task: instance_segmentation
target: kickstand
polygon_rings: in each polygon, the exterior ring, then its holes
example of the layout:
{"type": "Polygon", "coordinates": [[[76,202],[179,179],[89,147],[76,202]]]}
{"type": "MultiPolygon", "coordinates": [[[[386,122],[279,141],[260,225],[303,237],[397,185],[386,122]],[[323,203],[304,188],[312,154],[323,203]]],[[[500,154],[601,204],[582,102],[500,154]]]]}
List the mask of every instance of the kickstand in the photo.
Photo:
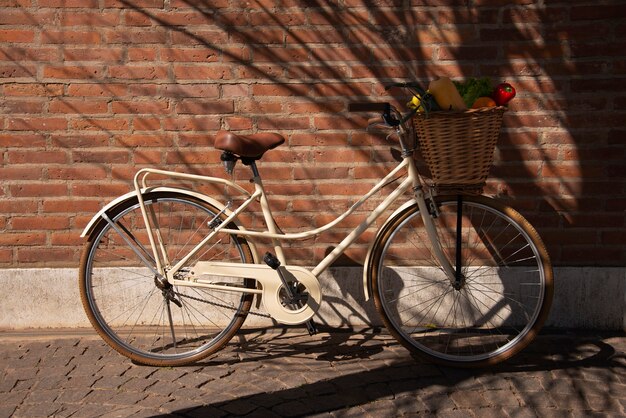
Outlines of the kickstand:
{"type": "Polygon", "coordinates": [[[305,324],[310,336],[317,334],[318,331],[315,322],[311,319],[309,319],[305,324]]]}

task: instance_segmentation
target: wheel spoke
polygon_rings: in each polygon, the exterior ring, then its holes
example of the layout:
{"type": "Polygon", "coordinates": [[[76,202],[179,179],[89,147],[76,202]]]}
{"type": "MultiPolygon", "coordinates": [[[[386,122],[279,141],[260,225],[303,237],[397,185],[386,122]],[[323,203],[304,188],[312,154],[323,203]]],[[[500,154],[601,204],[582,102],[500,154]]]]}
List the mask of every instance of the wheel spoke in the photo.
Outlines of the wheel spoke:
{"type": "Polygon", "coordinates": [[[534,231],[520,215],[510,209],[502,210],[490,199],[468,196],[463,198],[463,218],[457,218],[457,199],[441,198],[439,202],[440,212],[435,220],[441,246],[449,260],[454,264],[457,241],[461,249],[460,280],[456,289],[447,278],[432,251],[427,247],[422,217],[415,206],[400,214],[391,222],[389,231],[380,242],[376,242],[374,250],[373,281],[377,290],[373,296],[380,301],[376,305],[386,324],[402,340],[417,353],[444,364],[468,365],[473,364],[490,364],[504,359],[518,351],[530,341],[525,336],[540,325],[550,304],[546,297],[552,286],[551,271],[544,247],[534,231]],[[395,270],[392,280],[384,279],[383,272],[395,270]]]}
{"type": "MultiPolygon", "coordinates": [[[[95,230],[81,263],[81,294],[89,319],[113,348],[139,362],[159,366],[182,365],[209,355],[222,347],[241,326],[250,309],[253,295],[239,291],[210,290],[186,286],[174,288],[154,272],[154,265],[146,267],[146,263],[153,262],[148,236],[138,200],[134,197],[116,206],[115,213],[109,213],[110,220],[95,230]]],[[[153,192],[143,197],[157,243],[166,270],[187,256],[188,252],[208,236],[206,244],[188,262],[189,267],[198,261],[224,261],[253,262],[250,248],[245,240],[231,236],[209,236],[211,230],[205,222],[214,218],[221,211],[200,200],[174,192],[153,192]]],[[[254,280],[232,278],[232,284],[237,288],[256,287],[254,280]]],[[[174,274],[178,280],[186,280],[187,267],[174,274]]],[[[237,227],[229,224],[230,229],[237,227]]]]}

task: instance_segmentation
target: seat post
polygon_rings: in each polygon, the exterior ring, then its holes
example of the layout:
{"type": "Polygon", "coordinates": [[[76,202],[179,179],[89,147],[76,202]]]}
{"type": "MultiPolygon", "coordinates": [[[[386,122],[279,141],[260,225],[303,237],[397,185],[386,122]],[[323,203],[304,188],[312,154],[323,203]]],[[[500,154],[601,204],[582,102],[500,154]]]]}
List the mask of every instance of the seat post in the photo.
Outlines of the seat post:
{"type": "Polygon", "coordinates": [[[260,175],[255,162],[253,160],[250,165],[252,172],[254,177],[259,177],[260,179],[260,175]]]}
{"type": "MultiPolygon", "coordinates": [[[[262,181],[254,159],[242,158],[243,165],[251,166],[250,167],[254,176],[252,180],[255,186],[255,189],[261,193],[260,197],[260,201],[263,217],[269,233],[274,234],[279,234],[281,233],[273,217],[271,209],[266,195],[264,189],[262,181]]],[[[282,264],[286,264],[286,261],[283,250],[278,239],[272,238],[272,243],[274,248],[275,254],[282,264]]]]}
{"type": "Polygon", "coordinates": [[[250,166],[251,169],[254,177],[256,178],[260,178],[260,175],[258,170],[256,164],[255,160],[250,158],[241,158],[242,163],[247,166],[250,166]]]}

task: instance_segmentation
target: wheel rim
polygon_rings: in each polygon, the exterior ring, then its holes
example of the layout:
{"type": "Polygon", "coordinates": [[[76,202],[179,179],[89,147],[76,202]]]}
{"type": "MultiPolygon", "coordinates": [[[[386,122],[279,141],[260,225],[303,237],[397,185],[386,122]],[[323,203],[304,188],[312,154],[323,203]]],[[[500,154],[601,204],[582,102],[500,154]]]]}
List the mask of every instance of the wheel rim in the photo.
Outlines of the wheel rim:
{"type": "MultiPolygon", "coordinates": [[[[418,231],[422,221],[418,211],[408,215],[388,237],[382,250],[377,273],[379,279],[378,292],[386,319],[407,344],[436,359],[451,362],[482,362],[509,353],[531,332],[541,313],[545,292],[545,273],[540,252],[527,232],[508,215],[478,202],[465,201],[463,223],[464,239],[463,260],[468,264],[463,267],[464,281],[460,289],[456,290],[439,267],[401,265],[403,252],[396,249],[398,242],[405,240],[415,253],[428,252],[421,242],[429,242],[425,234],[406,234],[407,227],[418,231]],[[479,265],[490,257],[493,265],[479,265]],[[423,303],[415,305],[422,297],[423,303]],[[479,235],[471,231],[483,231],[479,235]],[[393,289],[400,284],[402,289],[393,289]]],[[[449,231],[455,223],[449,215],[456,202],[449,201],[442,204],[442,213],[438,221],[438,229],[445,252],[454,266],[453,247],[454,242],[449,231]]],[[[434,255],[426,258],[434,262],[434,255]]]]}
{"type": "MultiPolygon", "coordinates": [[[[88,255],[85,270],[85,294],[94,325],[118,346],[139,358],[172,361],[194,357],[216,346],[220,347],[241,325],[249,307],[251,296],[196,288],[171,286],[165,289],[157,285],[155,275],[139,262],[139,258],[131,250],[121,251],[124,245],[118,233],[108,225],[99,232],[88,255]]],[[[168,254],[172,263],[194,245],[207,233],[206,225],[217,213],[194,201],[173,197],[153,197],[145,201],[159,223],[168,254]],[[188,209],[193,209],[195,213],[189,214],[188,209]]],[[[221,256],[220,261],[231,259],[246,260],[246,253],[237,239],[226,237],[227,241],[213,243],[193,261],[214,259],[221,256]]],[[[128,230],[141,231],[143,225],[138,202],[123,210],[111,219],[117,223],[122,219],[122,225],[128,230]]],[[[143,232],[136,232],[132,235],[139,249],[141,244],[152,258],[144,228],[143,232]]],[[[245,281],[244,285],[250,286],[250,281],[245,281]]]]}

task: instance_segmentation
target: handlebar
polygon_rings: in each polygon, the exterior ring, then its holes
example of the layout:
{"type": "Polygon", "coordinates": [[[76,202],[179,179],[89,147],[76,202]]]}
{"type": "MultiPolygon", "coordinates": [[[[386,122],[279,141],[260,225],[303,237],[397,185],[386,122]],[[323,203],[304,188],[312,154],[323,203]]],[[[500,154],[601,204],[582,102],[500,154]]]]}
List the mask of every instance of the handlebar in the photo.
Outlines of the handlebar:
{"type": "Polygon", "coordinates": [[[371,112],[382,111],[382,118],[387,125],[394,127],[404,123],[413,117],[416,113],[418,109],[414,109],[403,115],[388,102],[350,102],[347,109],[351,112],[371,112]]]}
{"type": "Polygon", "coordinates": [[[426,90],[422,88],[422,87],[419,83],[415,82],[401,82],[399,83],[393,83],[384,85],[384,87],[386,91],[391,89],[392,88],[396,87],[412,89],[420,95],[422,95],[426,94],[426,90]]]}
{"type": "Polygon", "coordinates": [[[381,111],[385,113],[391,113],[391,105],[386,102],[353,102],[348,104],[348,110],[351,112],[370,112],[381,111]]]}

